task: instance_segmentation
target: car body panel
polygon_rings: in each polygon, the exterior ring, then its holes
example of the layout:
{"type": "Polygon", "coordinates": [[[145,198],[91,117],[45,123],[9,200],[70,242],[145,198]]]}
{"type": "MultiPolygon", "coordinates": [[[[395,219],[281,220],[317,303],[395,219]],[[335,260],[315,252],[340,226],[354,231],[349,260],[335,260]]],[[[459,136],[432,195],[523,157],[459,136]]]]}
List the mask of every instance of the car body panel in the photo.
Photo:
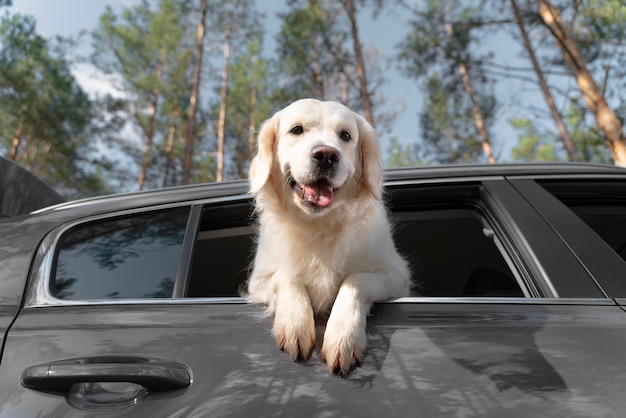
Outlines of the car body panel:
{"type": "MultiPolygon", "coordinates": [[[[153,392],[136,405],[107,416],[171,416],[405,416],[409,413],[427,416],[620,416],[626,406],[626,351],[625,312],[615,305],[536,301],[532,303],[491,302],[443,303],[417,299],[406,302],[377,304],[368,323],[369,347],[364,363],[344,380],[330,375],[316,353],[307,364],[293,362],[277,349],[271,338],[269,321],[259,316],[258,308],[249,304],[182,303],[169,305],[53,307],[25,309],[16,321],[8,339],[0,377],[0,387],[15,386],[16,380],[27,367],[50,361],[81,356],[140,354],[182,363],[192,371],[193,381],[189,387],[175,391],[153,392]]],[[[51,416],[81,416],[85,413],[68,405],[65,395],[22,388],[0,394],[0,416],[34,416],[45,410],[51,416]]]]}
{"type": "Polygon", "coordinates": [[[271,318],[265,318],[259,307],[241,298],[184,299],[186,283],[176,282],[172,299],[65,301],[45,296],[58,237],[66,228],[86,221],[177,206],[192,207],[178,277],[185,281],[203,206],[226,213],[213,227],[231,228],[230,209],[250,203],[246,182],[198,185],[69,202],[0,221],[0,331],[5,334],[0,370],[0,416],[14,417],[51,416],[84,416],[91,413],[70,404],[70,394],[20,383],[24,372],[52,362],[92,359],[96,362],[112,359],[144,358],[179,365],[190,372],[191,384],[179,390],[154,390],[133,406],[108,412],[106,402],[99,414],[140,417],[267,416],[513,416],[622,416],[626,406],[626,307],[626,299],[620,298],[623,278],[610,276],[612,271],[619,273],[624,260],[612,255],[595,260],[593,251],[606,252],[606,246],[585,247],[584,237],[590,230],[559,215],[530,182],[535,178],[594,179],[626,180],[626,170],[612,167],[570,164],[554,165],[467,166],[397,170],[386,173],[387,197],[391,210],[412,210],[413,200],[435,196],[433,205],[463,197],[469,183],[478,200],[513,264],[527,284],[531,298],[405,298],[375,305],[368,320],[368,350],[363,364],[344,379],[331,376],[316,351],[307,363],[295,363],[277,349],[271,335],[271,318]]]}

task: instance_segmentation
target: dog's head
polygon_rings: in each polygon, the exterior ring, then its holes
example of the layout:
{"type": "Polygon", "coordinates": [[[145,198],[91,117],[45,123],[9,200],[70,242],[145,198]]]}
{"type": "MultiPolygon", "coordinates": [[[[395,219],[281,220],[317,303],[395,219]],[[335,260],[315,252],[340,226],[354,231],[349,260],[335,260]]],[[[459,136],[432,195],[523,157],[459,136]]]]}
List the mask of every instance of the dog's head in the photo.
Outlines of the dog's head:
{"type": "Polygon", "coordinates": [[[382,192],[382,164],[378,142],[374,130],[366,120],[343,105],[335,102],[310,99],[301,99],[284,108],[262,124],[258,138],[258,151],[251,164],[249,175],[250,191],[256,193],[270,189],[308,214],[322,214],[331,210],[342,201],[353,199],[366,192],[380,201],[382,192]]]}

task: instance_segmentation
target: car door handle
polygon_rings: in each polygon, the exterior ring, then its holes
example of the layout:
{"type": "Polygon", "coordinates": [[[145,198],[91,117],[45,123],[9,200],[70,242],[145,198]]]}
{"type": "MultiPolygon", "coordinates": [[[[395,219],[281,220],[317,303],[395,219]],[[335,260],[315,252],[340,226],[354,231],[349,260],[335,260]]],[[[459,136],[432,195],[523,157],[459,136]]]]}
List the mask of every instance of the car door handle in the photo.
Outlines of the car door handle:
{"type": "Polygon", "coordinates": [[[158,359],[130,356],[97,356],[95,357],[86,357],[50,362],[29,367],[23,371],[21,378],[23,387],[41,391],[67,391],[75,384],[80,383],[103,382],[122,382],[138,384],[151,391],[175,390],[185,388],[191,384],[191,373],[187,367],[179,363],[158,359]]]}

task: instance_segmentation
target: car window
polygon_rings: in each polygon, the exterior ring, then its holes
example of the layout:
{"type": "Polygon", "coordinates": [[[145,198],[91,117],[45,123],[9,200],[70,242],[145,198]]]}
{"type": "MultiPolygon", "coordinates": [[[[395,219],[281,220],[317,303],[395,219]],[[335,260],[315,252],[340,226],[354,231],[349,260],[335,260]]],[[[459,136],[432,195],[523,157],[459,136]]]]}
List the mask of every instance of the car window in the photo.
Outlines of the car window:
{"type": "MultiPolygon", "coordinates": [[[[499,244],[498,239],[477,204],[478,186],[448,191],[439,186],[437,194],[426,188],[393,195],[389,203],[393,210],[394,238],[399,251],[407,258],[412,268],[415,296],[442,297],[489,297],[524,296],[517,274],[499,244]]],[[[186,297],[230,297],[240,295],[245,284],[254,249],[254,231],[251,218],[253,214],[251,201],[204,207],[195,246],[186,297]]]]}
{"type": "Polygon", "coordinates": [[[602,181],[580,181],[576,182],[542,182],[541,185],[574,212],[602,238],[622,259],[626,260],[626,188],[622,182],[602,181]]]}
{"type": "Polygon", "coordinates": [[[208,205],[203,208],[199,231],[194,247],[187,297],[227,297],[240,296],[247,277],[253,249],[252,205],[250,201],[217,205],[208,205]]]}
{"type": "Polygon", "coordinates": [[[480,213],[473,209],[450,209],[428,210],[398,213],[394,215],[396,230],[396,243],[399,249],[410,261],[414,275],[413,279],[416,295],[433,297],[446,296],[474,296],[489,297],[524,296],[511,268],[496,244],[494,233],[480,213]]]}
{"type": "Polygon", "coordinates": [[[51,295],[59,299],[77,300],[131,298],[171,298],[186,227],[189,215],[189,208],[183,208],[115,218],[82,224],[71,229],[62,236],[58,248],[54,273],[50,287],[51,295]]]}

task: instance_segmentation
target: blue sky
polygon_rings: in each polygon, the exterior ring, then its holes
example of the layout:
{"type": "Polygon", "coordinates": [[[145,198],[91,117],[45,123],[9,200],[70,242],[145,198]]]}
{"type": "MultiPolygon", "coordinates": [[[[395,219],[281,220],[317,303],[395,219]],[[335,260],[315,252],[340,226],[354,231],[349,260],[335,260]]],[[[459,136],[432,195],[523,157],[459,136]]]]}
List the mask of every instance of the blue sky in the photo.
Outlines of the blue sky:
{"type": "MultiPolygon", "coordinates": [[[[392,133],[404,143],[413,142],[418,134],[418,111],[423,98],[417,82],[405,79],[397,71],[395,55],[396,51],[395,46],[407,28],[401,17],[385,13],[373,21],[369,12],[360,16],[360,29],[362,41],[366,48],[378,49],[381,55],[385,77],[387,81],[382,90],[389,104],[397,110],[403,109],[393,124],[392,133]]],[[[45,36],[75,36],[82,30],[89,32],[96,28],[100,16],[108,4],[117,9],[136,4],[138,0],[13,0],[13,10],[32,15],[36,18],[38,31],[45,36]]],[[[506,121],[511,113],[516,111],[514,107],[520,95],[528,93],[522,83],[510,82],[498,82],[498,97],[500,101],[499,120],[494,129],[496,136],[493,140],[497,155],[501,156],[499,160],[507,160],[514,141],[514,133],[506,121]]],[[[110,86],[92,76],[93,69],[84,64],[76,67],[74,71],[78,81],[87,91],[115,93],[110,86]]],[[[285,1],[269,0],[257,0],[257,6],[267,14],[266,24],[270,30],[277,20],[273,17],[277,11],[284,9],[285,1]]],[[[507,46],[499,49],[507,51],[504,60],[506,64],[517,59],[519,49],[512,47],[510,39],[494,38],[490,41],[497,46],[507,46]]],[[[76,52],[85,55],[90,52],[90,37],[86,35],[76,52]]],[[[268,44],[272,44],[268,36],[268,44]]]]}

